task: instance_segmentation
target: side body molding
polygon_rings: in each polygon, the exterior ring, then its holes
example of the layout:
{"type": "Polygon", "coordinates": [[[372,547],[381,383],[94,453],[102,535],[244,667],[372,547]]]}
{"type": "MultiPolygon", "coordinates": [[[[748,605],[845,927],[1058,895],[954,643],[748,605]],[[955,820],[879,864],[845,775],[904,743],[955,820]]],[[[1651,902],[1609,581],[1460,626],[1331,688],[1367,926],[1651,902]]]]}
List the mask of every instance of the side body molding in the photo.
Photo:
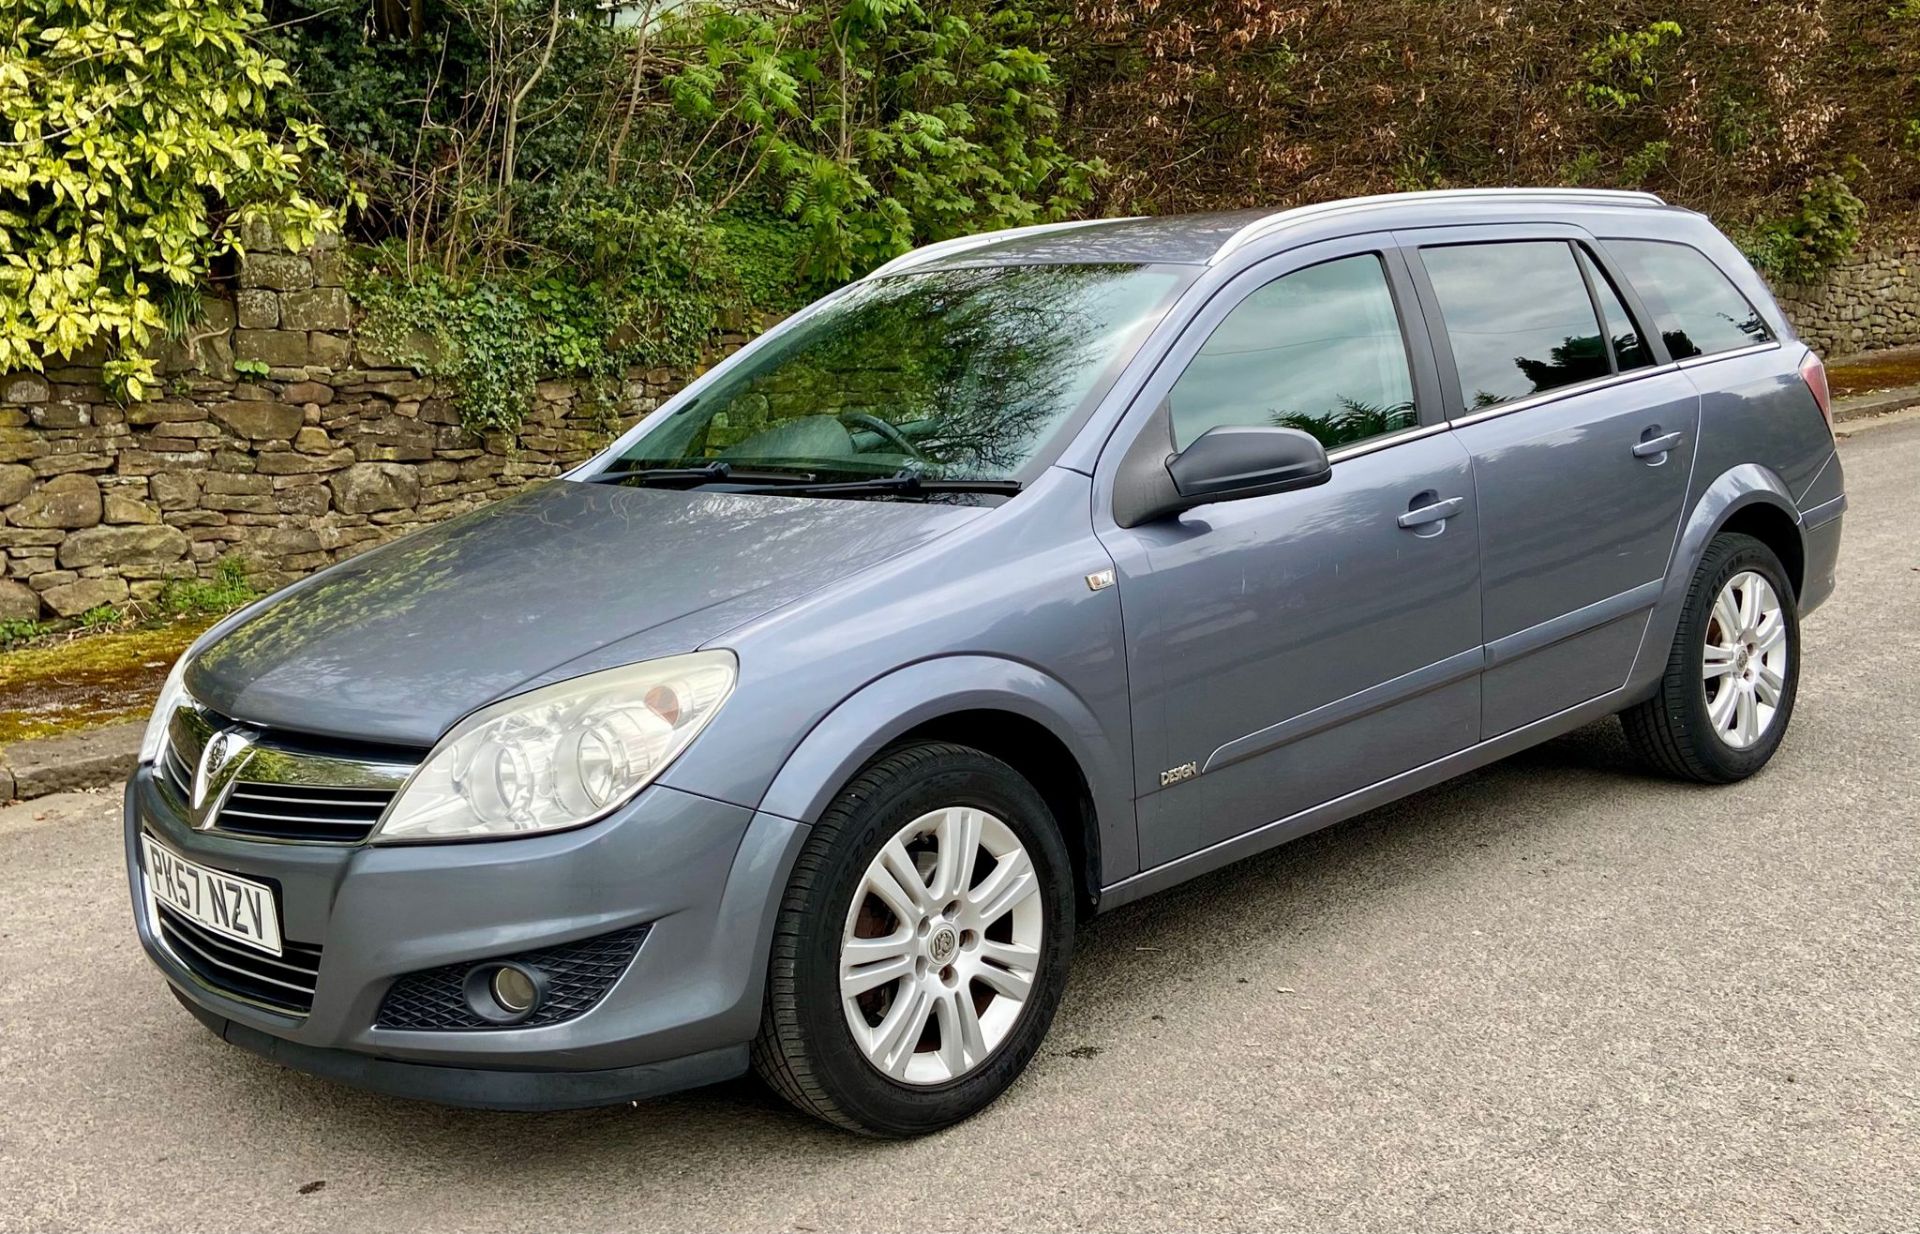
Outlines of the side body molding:
{"type": "Polygon", "coordinates": [[[1089,854],[1091,890],[1129,876],[1138,871],[1138,851],[1128,750],[1117,749],[1113,736],[1101,728],[1090,709],[1060,681],[1028,664],[1000,657],[968,654],[922,660],[874,680],[842,701],[804,737],[779,771],[760,804],[761,811],[808,823],[815,822],[842,784],[888,743],[926,722],[967,710],[997,710],[1012,713],[1042,725],[1072,753],[1087,780],[1099,826],[1089,854]]]}
{"type": "Polygon", "coordinates": [[[1750,461],[1728,469],[1706,486],[1692,506],[1681,529],[1661,591],[1661,596],[1654,608],[1627,689],[1638,697],[1646,696],[1663,672],[1684,606],[1687,590],[1709,542],[1737,511],[1756,504],[1774,505],[1798,526],[1802,519],[1785,482],[1770,469],[1750,461]]]}

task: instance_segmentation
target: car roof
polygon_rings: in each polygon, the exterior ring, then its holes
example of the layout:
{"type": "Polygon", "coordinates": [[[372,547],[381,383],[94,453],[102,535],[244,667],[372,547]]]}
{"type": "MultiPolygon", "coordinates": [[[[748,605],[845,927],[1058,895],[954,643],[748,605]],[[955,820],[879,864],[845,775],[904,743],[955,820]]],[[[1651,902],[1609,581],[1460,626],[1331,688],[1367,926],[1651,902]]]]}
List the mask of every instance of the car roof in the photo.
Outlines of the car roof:
{"type": "Polygon", "coordinates": [[[866,277],[884,277],[905,272],[980,265],[1099,263],[1217,264],[1254,239],[1347,216],[1364,216],[1366,230],[1468,221],[1477,207],[1493,204],[1575,208],[1620,207],[1673,211],[1662,199],[1650,193],[1587,189],[1511,188],[1398,193],[1338,200],[1276,211],[1257,209],[1156,217],[1139,217],[1046,224],[957,238],[918,248],[882,266],[866,277]]]}

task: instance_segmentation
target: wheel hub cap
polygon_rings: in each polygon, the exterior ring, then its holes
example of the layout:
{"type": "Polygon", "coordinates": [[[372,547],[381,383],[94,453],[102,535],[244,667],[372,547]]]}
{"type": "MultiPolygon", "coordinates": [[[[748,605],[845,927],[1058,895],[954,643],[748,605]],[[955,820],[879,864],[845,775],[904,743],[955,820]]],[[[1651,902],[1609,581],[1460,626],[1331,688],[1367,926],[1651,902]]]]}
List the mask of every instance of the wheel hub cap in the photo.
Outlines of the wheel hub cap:
{"type": "Polygon", "coordinates": [[[844,1016],[855,1043],[872,1065],[896,1081],[916,1085],[942,1084],[973,1072],[1006,1039],[1025,1009],[1038,968],[1045,921],[1038,874],[1016,834],[1001,820],[979,809],[956,806],[927,813],[902,828],[871,861],[849,905],[840,952],[840,992],[844,1016]]]}
{"type": "Polygon", "coordinates": [[[1718,739],[1733,749],[1747,749],[1757,742],[1773,727],[1785,688],[1790,662],[1789,636],[1782,604],[1770,583],[1756,572],[1744,571],[1729,578],[1715,599],[1707,627],[1702,662],[1703,689],[1709,720],[1718,739]]]}

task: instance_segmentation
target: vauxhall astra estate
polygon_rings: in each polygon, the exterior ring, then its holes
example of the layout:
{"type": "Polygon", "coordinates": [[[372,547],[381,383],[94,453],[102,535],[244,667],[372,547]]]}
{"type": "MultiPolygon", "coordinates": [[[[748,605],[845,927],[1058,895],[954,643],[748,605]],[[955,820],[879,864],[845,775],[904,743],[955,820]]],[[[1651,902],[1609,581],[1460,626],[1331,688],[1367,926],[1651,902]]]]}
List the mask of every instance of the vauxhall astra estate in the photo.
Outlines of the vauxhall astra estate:
{"type": "Polygon", "coordinates": [[[1290,210],[1049,225],[954,240],[914,251],[798,313],[704,375],[575,472],[309,577],[218,624],[172,670],[125,796],[126,851],[139,939],[182,1004],[227,1042],[290,1066],[379,1091],[460,1105],[528,1109],[615,1102],[755,1072],[806,1112],[880,1137],[932,1132],[992,1102],[1033,1058],[1063,993],[1079,922],[1613,713],[1654,769],[1720,784],[1761,770],[1785,736],[1799,686],[1800,620],[1831,593],[1845,498],[1823,371],[1734,246],[1699,215],[1629,192],[1502,190],[1395,195],[1290,210]]]}

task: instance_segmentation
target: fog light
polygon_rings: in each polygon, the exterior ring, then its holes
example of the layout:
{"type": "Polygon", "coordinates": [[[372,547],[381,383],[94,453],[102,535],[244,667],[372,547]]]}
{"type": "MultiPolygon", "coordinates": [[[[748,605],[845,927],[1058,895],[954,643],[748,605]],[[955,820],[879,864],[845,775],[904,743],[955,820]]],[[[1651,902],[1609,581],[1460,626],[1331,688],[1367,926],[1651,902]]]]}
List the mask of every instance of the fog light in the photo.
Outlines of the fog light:
{"type": "Polygon", "coordinates": [[[535,1008],[539,992],[532,978],[524,971],[516,967],[500,967],[495,970],[490,983],[490,991],[494,1000],[506,1012],[515,1016],[525,1015],[535,1008]]]}
{"type": "Polygon", "coordinates": [[[532,1017],[545,1001],[548,987],[546,974],[535,967],[512,961],[481,963],[469,969],[464,980],[464,999],[475,1015],[490,1024],[507,1027],[521,1023],[532,1017]]]}

